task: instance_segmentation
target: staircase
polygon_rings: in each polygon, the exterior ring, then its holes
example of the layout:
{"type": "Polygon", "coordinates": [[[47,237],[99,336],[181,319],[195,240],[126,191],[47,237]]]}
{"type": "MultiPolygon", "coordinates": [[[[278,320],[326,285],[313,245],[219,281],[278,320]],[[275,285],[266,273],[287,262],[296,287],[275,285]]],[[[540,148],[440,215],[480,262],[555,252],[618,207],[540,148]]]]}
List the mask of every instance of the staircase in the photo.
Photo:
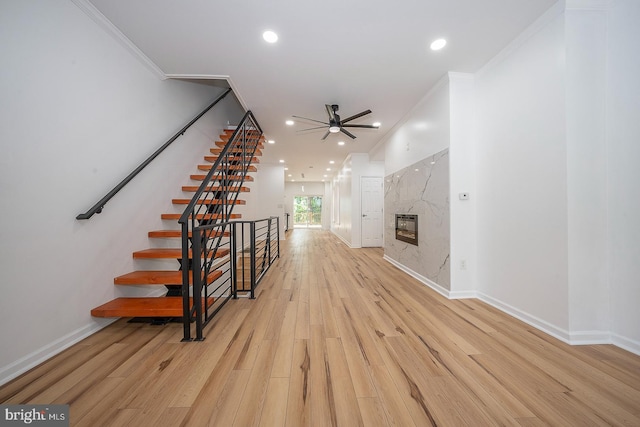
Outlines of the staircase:
{"type": "MultiPolygon", "coordinates": [[[[183,186],[182,190],[185,194],[196,193],[197,197],[172,199],[172,203],[177,206],[196,206],[188,214],[188,220],[192,226],[209,224],[241,218],[239,214],[231,213],[234,206],[246,204],[238,196],[251,190],[241,184],[253,181],[253,177],[246,173],[257,172],[258,157],[262,155],[264,137],[254,130],[245,133],[242,149],[235,140],[230,144],[230,138],[235,135],[234,130],[225,130],[208,155],[204,156],[205,164],[198,165],[197,170],[208,173],[190,175],[193,184],[183,186]],[[252,153],[247,157],[248,149],[252,153]],[[207,185],[202,183],[207,178],[207,185]],[[210,170],[214,167],[218,168],[214,171],[210,170]]],[[[189,262],[183,263],[183,249],[181,245],[183,231],[178,228],[148,231],[148,237],[152,240],[163,239],[154,247],[134,252],[133,258],[139,260],[177,260],[179,264],[175,270],[138,270],[114,278],[114,284],[118,286],[151,286],[164,285],[167,289],[166,295],[158,297],[125,297],[117,298],[91,310],[91,315],[95,317],[114,317],[153,318],[165,321],[174,318],[182,318],[186,306],[183,300],[185,275],[184,276],[181,265],[192,266],[192,249],[188,250],[189,262]],[[175,247],[168,248],[162,247],[168,238],[175,240],[175,247]]],[[[208,255],[200,254],[202,259],[207,256],[214,258],[208,262],[229,258],[229,249],[220,242],[229,241],[229,231],[224,227],[207,235],[208,239],[216,238],[218,242],[212,256],[210,250],[208,255]]],[[[214,282],[225,274],[222,270],[211,269],[206,274],[206,283],[214,282]]],[[[184,213],[163,213],[160,217],[177,225],[176,221],[182,217],[187,218],[184,213]]],[[[211,295],[201,299],[201,310],[205,311],[215,303],[217,298],[211,295]]],[[[193,284],[193,275],[190,271],[188,275],[189,287],[193,284]]],[[[191,231],[187,231],[189,243],[191,243],[191,231]]],[[[189,298],[189,307],[193,307],[193,298],[189,298]]]]}

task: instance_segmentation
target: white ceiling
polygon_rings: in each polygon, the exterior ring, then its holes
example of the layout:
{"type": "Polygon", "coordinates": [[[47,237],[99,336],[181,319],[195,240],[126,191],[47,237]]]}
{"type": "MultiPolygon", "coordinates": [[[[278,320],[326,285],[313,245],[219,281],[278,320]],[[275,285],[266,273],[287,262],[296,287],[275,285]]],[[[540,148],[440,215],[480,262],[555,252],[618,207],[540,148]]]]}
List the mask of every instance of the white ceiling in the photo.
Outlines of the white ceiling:
{"type": "Polygon", "coordinates": [[[349,152],[369,152],[447,71],[475,72],[551,6],[557,0],[323,0],[226,0],[90,0],[92,4],[167,75],[228,76],[238,95],[248,109],[252,110],[268,138],[277,142],[264,148],[263,162],[284,160],[295,181],[321,181],[328,167],[336,169],[349,152]],[[351,123],[360,124],[383,123],[379,130],[351,129],[358,139],[352,140],[342,133],[332,134],[323,142],[324,130],[302,133],[297,130],[313,127],[314,123],[297,121],[293,127],[283,123],[295,115],[326,121],[325,104],[339,104],[342,119],[370,108],[374,112],[351,123]],[[441,36],[449,42],[442,51],[432,52],[428,44],[441,36]],[[261,34],[269,28],[280,36],[277,44],[266,44],[261,34]],[[341,148],[337,144],[339,139],[346,142],[341,148]]]}

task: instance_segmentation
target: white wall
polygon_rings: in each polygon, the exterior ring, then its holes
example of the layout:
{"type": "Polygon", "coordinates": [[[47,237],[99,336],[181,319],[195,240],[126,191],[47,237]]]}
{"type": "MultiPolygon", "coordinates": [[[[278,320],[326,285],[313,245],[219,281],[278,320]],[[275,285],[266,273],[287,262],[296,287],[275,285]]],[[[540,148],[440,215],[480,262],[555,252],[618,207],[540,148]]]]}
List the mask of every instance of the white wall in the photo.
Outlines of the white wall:
{"type": "Polygon", "coordinates": [[[372,154],[376,158],[384,151],[386,158],[386,174],[393,173],[436,147],[451,145],[451,297],[476,296],[570,343],[610,342],[640,354],[640,285],[640,222],[640,203],[637,187],[640,177],[637,161],[640,157],[640,81],[640,51],[636,46],[639,39],[640,3],[634,0],[594,1],[559,2],[474,76],[449,72],[448,81],[442,80],[372,154]],[[458,199],[459,192],[469,192],[470,200],[463,202],[458,199]],[[413,139],[422,122],[422,129],[432,131],[413,139]],[[460,261],[466,260],[466,271],[461,268],[460,261]]]}
{"type": "Polygon", "coordinates": [[[284,194],[285,211],[290,214],[290,229],[293,228],[294,215],[293,204],[294,198],[297,196],[322,196],[322,229],[329,230],[331,221],[331,194],[326,182],[291,182],[289,181],[284,184],[285,188],[284,194]]]}
{"type": "MultiPolygon", "coordinates": [[[[279,217],[280,225],[280,238],[282,241],[285,237],[285,184],[283,179],[284,173],[284,166],[279,164],[267,163],[259,163],[255,165],[259,171],[250,175],[254,177],[254,182],[246,182],[245,184],[250,190],[250,192],[241,193],[240,198],[246,201],[246,205],[240,205],[234,211],[242,214],[242,220],[258,220],[274,216],[279,217]]],[[[267,144],[263,151],[269,149],[267,144]]]]}
{"type": "Polygon", "coordinates": [[[640,107],[640,52],[636,46],[640,33],[636,24],[640,17],[640,5],[635,1],[591,2],[576,1],[559,3],[475,76],[477,129],[477,217],[478,291],[483,299],[571,343],[610,342],[640,354],[640,316],[636,307],[640,297],[638,260],[640,256],[640,227],[637,220],[640,210],[637,194],[640,129],[637,118],[640,107]]]}
{"type": "Polygon", "coordinates": [[[607,213],[606,180],[605,86],[606,82],[606,11],[574,8],[565,10],[566,90],[566,112],[568,251],[569,328],[573,342],[607,342],[609,338],[609,291],[606,274],[607,258],[606,217],[607,213]]]}
{"type": "Polygon", "coordinates": [[[611,315],[611,330],[614,343],[640,354],[640,311],[637,306],[640,301],[640,202],[638,187],[640,180],[640,168],[637,163],[640,158],[640,79],[640,51],[637,44],[640,39],[640,2],[633,0],[615,0],[608,13],[607,68],[607,147],[606,160],[608,177],[607,181],[608,213],[607,229],[609,237],[608,252],[609,263],[608,272],[610,287],[611,315]]]}
{"type": "Polygon", "coordinates": [[[449,147],[450,137],[449,98],[449,83],[448,76],[444,76],[407,115],[403,121],[392,129],[382,142],[384,149],[384,177],[409,166],[417,161],[428,157],[449,147]]]}
{"type": "Polygon", "coordinates": [[[338,218],[334,218],[331,227],[332,232],[335,234],[348,245],[352,247],[352,220],[354,205],[357,203],[354,201],[353,186],[352,163],[350,154],[341,165],[337,176],[333,180],[332,192],[337,193],[338,205],[337,211],[338,213],[338,218]]]}
{"type": "Polygon", "coordinates": [[[116,289],[112,278],[133,270],[132,252],[149,246],[147,231],[169,225],[161,223],[160,213],[172,209],[171,201],[205,154],[226,121],[242,113],[237,101],[229,97],[169,148],[107,204],[103,213],[83,222],[74,218],[92,205],[215,98],[220,89],[184,82],[161,80],[100,28],[71,2],[30,1],[26,2],[3,2],[0,17],[0,53],[4,64],[0,71],[0,140],[3,154],[0,158],[0,213],[3,219],[0,225],[0,280],[3,284],[3,295],[0,301],[0,383],[8,379],[108,323],[105,319],[91,319],[90,310],[125,291],[116,289]]]}
{"type": "Polygon", "coordinates": [[[547,327],[548,332],[565,335],[569,325],[568,313],[567,266],[568,237],[567,220],[567,153],[565,129],[564,16],[554,10],[540,19],[536,29],[521,36],[503,53],[486,66],[475,78],[477,133],[476,167],[477,219],[477,287],[483,298],[504,309],[547,327]]]}
{"type": "Polygon", "coordinates": [[[449,99],[450,135],[449,162],[450,180],[450,284],[449,298],[460,298],[474,295],[476,288],[476,270],[477,266],[476,249],[476,204],[477,200],[476,185],[476,157],[474,117],[474,76],[470,74],[456,73],[449,73],[449,99]],[[468,194],[468,199],[460,200],[460,193],[468,194]]]}
{"type": "Polygon", "coordinates": [[[380,161],[370,161],[368,153],[350,153],[340,167],[338,174],[333,180],[332,184],[334,192],[338,187],[339,203],[339,223],[335,222],[331,224],[332,231],[347,244],[353,248],[361,248],[361,177],[383,177],[384,167],[384,163],[380,161]]]}

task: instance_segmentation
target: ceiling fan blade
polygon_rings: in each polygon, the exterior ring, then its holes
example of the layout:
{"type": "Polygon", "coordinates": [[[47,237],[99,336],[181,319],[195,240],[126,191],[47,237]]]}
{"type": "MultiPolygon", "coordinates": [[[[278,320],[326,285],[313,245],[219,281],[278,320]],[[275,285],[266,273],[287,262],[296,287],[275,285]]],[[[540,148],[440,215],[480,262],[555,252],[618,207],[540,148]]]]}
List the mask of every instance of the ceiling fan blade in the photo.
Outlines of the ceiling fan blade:
{"type": "Polygon", "coordinates": [[[335,121],[335,117],[332,105],[326,104],[325,105],[330,121],[335,121]]]}
{"type": "Polygon", "coordinates": [[[313,130],[322,129],[326,129],[327,126],[318,126],[320,127],[315,127],[304,129],[302,129],[295,132],[301,132],[313,130]]]}
{"type": "Polygon", "coordinates": [[[342,123],[345,123],[358,118],[366,115],[371,113],[373,111],[369,110],[365,110],[357,114],[342,120],[342,123]]]}
{"type": "Polygon", "coordinates": [[[294,115],[291,117],[302,119],[311,121],[328,125],[328,123],[326,122],[321,121],[309,118],[294,115]]]}
{"type": "Polygon", "coordinates": [[[360,128],[368,128],[379,129],[379,127],[378,126],[368,125],[350,124],[343,125],[343,127],[360,128]]]}
{"type": "Polygon", "coordinates": [[[353,139],[356,139],[356,136],[349,132],[345,129],[341,127],[340,130],[340,131],[353,139]]]}
{"type": "Polygon", "coordinates": [[[329,135],[330,133],[328,130],[323,137],[322,136],[321,140],[325,140],[329,135]]]}

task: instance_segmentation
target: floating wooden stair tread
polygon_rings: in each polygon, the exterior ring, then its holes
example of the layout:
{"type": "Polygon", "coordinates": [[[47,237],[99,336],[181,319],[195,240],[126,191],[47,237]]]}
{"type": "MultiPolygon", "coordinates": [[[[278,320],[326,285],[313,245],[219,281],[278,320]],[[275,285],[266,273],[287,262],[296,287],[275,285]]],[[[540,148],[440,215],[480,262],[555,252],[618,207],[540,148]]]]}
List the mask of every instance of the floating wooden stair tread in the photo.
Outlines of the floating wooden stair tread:
{"type": "MultiPolygon", "coordinates": [[[[210,151],[213,154],[218,155],[222,153],[223,149],[221,148],[211,148],[210,151]]],[[[235,148],[228,150],[228,153],[241,153],[244,151],[243,150],[235,148]]],[[[254,152],[254,156],[261,156],[262,154],[261,150],[257,149],[254,152]]]]}
{"type": "MultiPolygon", "coordinates": [[[[247,151],[251,151],[256,147],[259,149],[264,149],[263,141],[258,141],[254,139],[249,139],[251,140],[247,140],[244,146],[247,151]]],[[[223,149],[228,143],[228,141],[222,140],[215,141],[215,145],[223,149]]],[[[243,144],[238,142],[229,148],[232,150],[242,150],[243,144]]]]}
{"type": "MultiPolygon", "coordinates": [[[[148,232],[148,237],[153,238],[181,238],[182,234],[181,230],[156,230],[148,232]]],[[[210,237],[220,237],[221,234],[226,237],[227,237],[231,234],[228,232],[221,233],[217,232],[210,237]]],[[[192,232],[188,232],[188,237],[192,237],[192,232]]]]}
{"type": "MultiPolygon", "coordinates": [[[[204,156],[205,164],[196,167],[206,173],[190,175],[191,180],[202,181],[207,178],[206,172],[215,174],[204,184],[206,191],[214,194],[200,196],[196,202],[201,213],[192,212],[188,219],[198,220],[239,219],[243,215],[235,214],[206,213],[214,210],[208,206],[228,204],[233,205],[243,205],[247,202],[243,200],[224,200],[225,193],[234,194],[230,198],[235,199],[240,192],[249,192],[250,188],[241,185],[244,181],[251,182],[255,179],[245,173],[258,171],[254,164],[260,164],[259,158],[266,142],[264,136],[256,128],[246,127],[238,131],[238,138],[230,142],[235,130],[224,130],[214,147],[210,149],[211,155],[204,156]],[[210,172],[215,162],[219,162],[219,170],[210,172]],[[220,159],[220,155],[224,150],[228,157],[220,159]],[[217,195],[223,199],[213,197],[217,195]]],[[[127,297],[117,298],[91,310],[91,315],[97,317],[152,317],[179,318],[183,316],[183,298],[178,296],[165,296],[163,297],[127,297]]],[[[166,285],[172,295],[183,283],[183,270],[138,270],[114,278],[114,285],[166,285]]],[[[151,248],[133,252],[133,259],[155,259],[178,260],[183,259],[183,249],[179,248],[151,248]]],[[[169,238],[178,239],[182,237],[182,230],[169,229],[148,231],[149,238],[169,238]]],[[[220,227],[209,231],[209,237],[230,237],[229,228],[220,227]]],[[[225,241],[225,246],[217,249],[215,258],[222,258],[230,256],[229,242],[225,241]]],[[[216,270],[207,274],[206,282],[211,283],[224,277],[223,271],[216,270]]],[[[167,213],[160,216],[164,220],[179,220],[182,213],[167,213]]],[[[213,305],[216,299],[210,297],[202,299],[202,307],[204,311],[213,305]]],[[[183,192],[198,192],[200,185],[187,185],[182,187],[183,192]]],[[[192,200],[185,198],[175,198],[172,203],[178,205],[187,205],[192,200]]],[[[194,254],[190,249],[187,257],[192,258],[194,254]]],[[[191,270],[189,280],[191,285],[193,280],[191,270]]],[[[189,230],[188,237],[192,237],[193,233],[189,230]]],[[[243,284],[241,289],[246,289],[247,284],[243,284]]],[[[189,303],[193,306],[193,297],[189,303]]]]}
{"type": "MultiPolygon", "coordinates": [[[[244,186],[240,187],[224,186],[226,187],[218,186],[208,186],[203,190],[207,192],[218,191],[224,191],[222,190],[231,191],[250,192],[250,188],[244,186]]],[[[199,186],[183,186],[181,191],[190,192],[195,192],[199,190],[199,186]]]]}
{"type": "MultiPolygon", "coordinates": [[[[235,129],[225,129],[223,130],[223,134],[227,135],[231,135],[235,132],[237,128],[233,128],[235,129]]],[[[248,127],[246,131],[248,133],[258,133],[258,131],[256,128],[252,127],[248,127]]]]}
{"type": "MultiPolygon", "coordinates": [[[[265,138],[257,131],[249,131],[244,133],[245,137],[245,139],[259,139],[264,140],[265,138]]],[[[224,140],[228,140],[232,137],[234,132],[229,132],[225,131],[224,133],[219,135],[219,138],[224,140]]],[[[238,139],[242,139],[239,136],[238,139]]]]}
{"type": "MultiPolygon", "coordinates": [[[[259,131],[255,130],[247,130],[243,131],[239,131],[244,134],[246,138],[259,138],[263,137],[259,131]]],[[[225,138],[227,139],[232,137],[235,132],[235,130],[226,130],[221,134],[218,136],[221,138],[225,138]]]]}
{"type": "MultiPolygon", "coordinates": [[[[241,165],[226,165],[228,166],[223,166],[223,170],[242,171],[246,170],[248,172],[257,172],[257,168],[256,167],[251,165],[247,166],[241,165]]],[[[214,166],[212,165],[206,164],[208,165],[198,165],[198,170],[207,171],[212,170],[210,169],[214,166]]]]}
{"type": "MultiPolygon", "coordinates": [[[[183,301],[182,297],[138,297],[134,298],[118,298],[102,305],[91,310],[91,315],[95,317],[182,317],[183,311],[183,301]]],[[[215,302],[214,298],[210,297],[206,299],[207,306],[211,306],[215,302]]],[[[205,300],[203,300],[203,309],[205,304],[205,300]]],[[[194,300],[190,299],[192,305],[194,300]]]]}
{"type": "MultiPolygon", "coordinates": [[[[204,156],[204,160],[213,163],[215,163],[219,157],[220,156],[206,155],[208,156],[204,156]]],[[[255,157],[250,158],[250,161],[249,158],[245,159],[245,163],[248,163],[249,161],[252,163],[260,163],[259,159],[256,157],[255,157]]],[[[231,160],[234,161],[236,160],[231,160]]]]}
{"type": "MultiPolygon", "coordinates": [[[[136,271],[114,278],[114,285],[182,285],[182,271],[153,270],[155,271],[136,271]]],[[[208,282],[210,283],[222,276],[222,272],[217,270],[209,273],[208,282]]],[[[189,276],[190,284],[192,284],[192,275],[190,272],[189,276]]]]}
{"type": "MultiPolygon", "coordinates": [[[[257,168],[252,165],[242,165],[239,164],[235,165],[225,165],[220,169],[227,171],[242,171],[253,172],[257,172],[257,168]]],[[[202,164],[197,166],[198,170],[207,171],[211,170],[214,165],[206,164],[204,165],[202,164]]]]}
{"type": "MultiPolygon", "coordinates": [[[[151,248],[146,250],[137,251],[133,253],[133,258],[138,259],[182,259],[182,248],[151,248]]],[[[219,258],[228,255],[229,251],[228,249],[219,248],[216,254],[216,258],[219,258]]],[[[193,256],[191,250],[189,252],[189,257],[193,256]]]]}
{"type": "MultiPolygon", "coordinates": [[[[260,148],[264,148],[263,146],[265,142],[264,138],[251,137],[247,137],[244,142],[240,139],[236,139],[232,144],[230,148],[241,148],[243,147],[248,148],[252,148],[256,146],[260,148]]],[[[223,147],[230,143],[230,138],[222,136],[217,140],[215,142],[216,146],[223,147]]]]}
{"type": "MultiPolygon", "coordinates": [[[[226,203],[219,199],[199,199],[196,204],[203,205],[221,205],[225,204],[229,205],[231,204],[240,205],[245,205],[247,201],[243,200],[227,200],[226,203]]],[[[191,203],[191,199],[172,199],[172,204],[185,205],[191,203]]]]}
{"type": "MultiPolygon", "coordinates": [[[[243,177],[236,175],[228,175],[224,177],[220,175],[214,175],[211,180],[214,181],[219,181],[223,179],[229,181],[241,181],[243,177]]],[[[206,177],[206,175],[194,174],[195,175],[190,175],[190,179],[199,181],[203,181],[206,177]]],[[[252,176],[248,175],[244,177],[244,181],[253,182],[254,180],[252,176]]]]}
{"type": "MultiPolygon", "coordinates": [[[[222,219],[222,214],[197,214],[196,217],[197,220],[212,219],[222,219]]],[[[161,219],[166,220],[178,220],[183,215],[179,213],[168,213],[161,215],[161,219]]],[[[231,214],[227,215],[227,219],[238,219],[242,217],[241,214],[231,214]]],[[[188,219],[193,219],[190,215],[188,219]]]]}

